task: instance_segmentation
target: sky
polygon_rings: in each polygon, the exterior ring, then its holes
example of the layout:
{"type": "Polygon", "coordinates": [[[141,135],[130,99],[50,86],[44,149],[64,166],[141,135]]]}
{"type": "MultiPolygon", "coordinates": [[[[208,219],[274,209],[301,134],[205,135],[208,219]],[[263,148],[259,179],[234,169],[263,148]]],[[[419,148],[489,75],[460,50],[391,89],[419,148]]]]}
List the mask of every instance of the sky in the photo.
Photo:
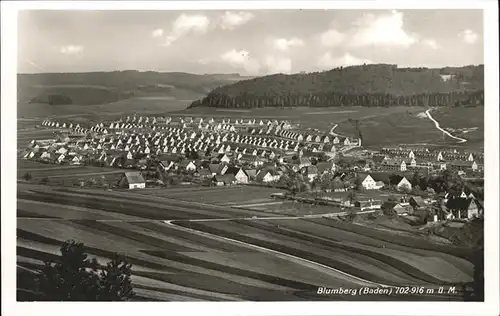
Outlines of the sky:
{"type": "Polygon", "coordinates": [[[402,67],[432,67],[457,66],[483,63],[483,16],[481,10],[270,10],[234,11],[21,11],[18,18],[18,73],[103,71],[124,70],[203,73],[239,73],[243,75],[263,75],[275,73],[292,73],[328,70],[336,67],[368,63],[384,63],[397,64],[402,67]]]}

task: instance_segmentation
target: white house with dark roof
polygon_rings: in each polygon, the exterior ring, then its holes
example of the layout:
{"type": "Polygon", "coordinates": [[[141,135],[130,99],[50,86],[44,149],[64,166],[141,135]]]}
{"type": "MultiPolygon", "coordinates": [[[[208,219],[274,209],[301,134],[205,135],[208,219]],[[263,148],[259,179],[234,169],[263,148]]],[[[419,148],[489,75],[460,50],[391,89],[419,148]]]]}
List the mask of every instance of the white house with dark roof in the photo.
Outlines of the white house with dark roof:
{"type": "Polygon", "coordinates": [[[381,188],[380,184],[376,184],[378,183],[369,175],[368,174],[362,182],[361,185],[365,190],[376,190],[381,188]]]}

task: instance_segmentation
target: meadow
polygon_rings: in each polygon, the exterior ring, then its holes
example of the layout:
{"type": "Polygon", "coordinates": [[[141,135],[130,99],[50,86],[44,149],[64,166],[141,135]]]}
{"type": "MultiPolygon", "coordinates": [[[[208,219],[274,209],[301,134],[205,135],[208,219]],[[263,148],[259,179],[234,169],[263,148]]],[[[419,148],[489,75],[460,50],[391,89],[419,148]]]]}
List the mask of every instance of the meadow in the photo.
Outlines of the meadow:
{"type": "Polygon", "coordinates": [[[466,107],[444,108],[440,108],[433,112],[433,117],[440,122],[441,126],[446,129],[452,129],[451,133],[456,136],[467,139],[467,142],[461,145],[481,150],[484,150],[484,136],[485,132],[484,119],[484,106],[478,106],[476,107],[466,107]]]}

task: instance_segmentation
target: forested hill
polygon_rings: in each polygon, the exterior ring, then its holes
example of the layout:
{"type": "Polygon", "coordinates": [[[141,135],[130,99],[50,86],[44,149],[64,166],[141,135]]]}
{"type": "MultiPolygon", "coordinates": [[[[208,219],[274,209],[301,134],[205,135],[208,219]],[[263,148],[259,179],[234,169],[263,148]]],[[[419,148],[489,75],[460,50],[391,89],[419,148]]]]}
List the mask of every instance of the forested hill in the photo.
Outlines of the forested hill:
{"type": "Polygon", "coordinates": [[[294,74],[290,75],[278,74],[255,78],[241,81],[214,89],[205,98],[193,102],[190,107],[202,106],[232,108],[307,106],[319,107],[328,106],[389,106],[393,105],[424,106],[457,105],[482,104],[484,87],[484,65],[457,67],[447,67],[438,69],[422,68],[399,68],[395,65],[385,64],[375,64],[335,68],[329,71],[303,74],[294,74]]]}

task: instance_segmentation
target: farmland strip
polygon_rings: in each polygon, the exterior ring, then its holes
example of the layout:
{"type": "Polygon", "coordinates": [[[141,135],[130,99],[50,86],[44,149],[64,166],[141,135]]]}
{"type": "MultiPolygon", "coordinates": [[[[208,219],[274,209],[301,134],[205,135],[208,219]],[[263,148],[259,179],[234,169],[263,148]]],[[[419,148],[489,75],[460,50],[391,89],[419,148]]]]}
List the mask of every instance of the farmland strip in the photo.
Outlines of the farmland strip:
{"type": "Polygon", "coordinates": [[[150,245],[156,248],[163,248],[173,252],[180,251],[180,252],[189,251],[197,251],[197,249],[192,248],[176,244],[154,237],[127,230],[114,226],[105,223],[88,220],[73,220],[72,222],[85,227],[98,231],[102,231],[106,232],[143,243],[147,245],[150,245]]]}
{"type": "Polygon", "coordinates": [[[444,252],[469,260],[472,256],[472,251],[468,249],[449,245],[445,245],[433,244],[422,239],[418,239],[414,237],[411,237],[396,235],[386,232],[380,231],[375,231],[372,229],[358,225],[342,222],[344,223],[339,223],[338,221],[329,219],[327,220],[307,219],[307,220],[315,223],[353,232],[358,234],[376,239],[393,243],[412,248],[417,248],[427,250],[444,252]]]}
{"type": "MultiPolygon", "coordinates": [[[[128,262],[133,265],[142,266],[171,273],[183,272],[184,270],[179,269],[162,264],[157,263],[138,258],[123,254],[122,256],[126,258],[128,262]]],[[[61,246],[62,242],[58,240],[33,233],[17,228],[17,232],[18,238],[22,238],[39,242],[51,245],[61,246]]],[[[90,254],[96,255],[104,257],[111,258],[116,254],[110,251],[100,249],[92,247],[85,246],[85,250],[90,254]]],[[[24,248],[28,251],[26,256],[18,251],[18,255],[33,258],[39,258],[28,255],[33,252],[39,253],[40,251],[24,248]]],[[[46,255],[51,257],[47,260],[58,260],[59,256],[55,255],[48,254],[46,255]]],[[[43,254],[47,253],[41,252],[43,254]]]]}

